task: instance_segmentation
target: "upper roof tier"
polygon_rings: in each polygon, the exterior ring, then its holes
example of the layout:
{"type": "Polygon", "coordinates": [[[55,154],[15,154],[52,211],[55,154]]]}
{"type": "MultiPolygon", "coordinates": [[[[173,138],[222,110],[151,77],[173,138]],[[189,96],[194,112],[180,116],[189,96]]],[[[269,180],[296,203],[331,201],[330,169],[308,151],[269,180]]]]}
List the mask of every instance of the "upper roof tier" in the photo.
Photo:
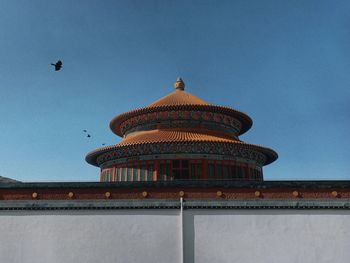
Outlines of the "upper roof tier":
{"type": "Polygon", "coordinates": [[[240,124],[240,129],[237,135],[241,135],[251,128],[252,124],[251,118],[246,114],[228,107],[225,107],[212,104],[185,91],[185,85],[182,79],[178,78],[174,86],[175,90],[169,94],[152,103],[145,107],[130,111],[119,115],[112,119],[110,123],[110,127],[113,132],[121,137],[126,133],[121,127],[123,123],[132,118],[150,113],[156,113],[168,111],[196,111],[210,113],[220,113],[236,119],[240,124]]]}

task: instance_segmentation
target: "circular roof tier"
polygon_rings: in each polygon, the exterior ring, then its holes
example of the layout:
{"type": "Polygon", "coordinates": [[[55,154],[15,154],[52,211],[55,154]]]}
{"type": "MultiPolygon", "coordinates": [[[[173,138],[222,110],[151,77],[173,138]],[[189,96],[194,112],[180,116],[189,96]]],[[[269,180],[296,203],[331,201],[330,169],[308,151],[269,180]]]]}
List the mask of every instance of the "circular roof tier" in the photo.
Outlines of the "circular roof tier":
{"type": "Polygon", "coordinates": [[[118,144],[97,149],[87,154],[86,161],[91,164],[96,166],[100,166],[98,159],[102,156],[109,153],[114,158],[120,158],[131,157],[139,155],[170,153],[178,153],[183,151],[190,152],[192,151],[197,153],[200,152],[204,154],[213,154],[230,155],[230,152],[236,154],[249,157],[251,155],[261,155],[264,160],[262,161],[262,165],[270,164],[278,158],[277,153],[271,149],[257,145],[247,143],[234,139],[201,133],[177,130],[153,130],[151,131],[146,131],[138,132],[125,138],[118,144]],[[141,148],[137,146],[142,146],[141,148]]]}
{"type": "Polygon", "coordinates": [[[211,104],[189,93],[184,91],[185,86],[182,80],[179,78],[175,84],[175,90],[169,94],[165,96],[145,107],[133,110],[119,115],[112,119],[110,123],[110,127],[113,132],[119,136],[123,136],[124,134],[121,129],[122,123],[133,117],[143,115],[149,113],[154,113],[168,111],[178,111],[182,110],[195,111],[215,113],[221,113],[227,115],[236,119],[241,123],[241,128],[238,135],[240,135],[244,133],[250,129],[252,125],[252,119],[246,114],[237,110],[227,107],[220,106],[211,104]]]}

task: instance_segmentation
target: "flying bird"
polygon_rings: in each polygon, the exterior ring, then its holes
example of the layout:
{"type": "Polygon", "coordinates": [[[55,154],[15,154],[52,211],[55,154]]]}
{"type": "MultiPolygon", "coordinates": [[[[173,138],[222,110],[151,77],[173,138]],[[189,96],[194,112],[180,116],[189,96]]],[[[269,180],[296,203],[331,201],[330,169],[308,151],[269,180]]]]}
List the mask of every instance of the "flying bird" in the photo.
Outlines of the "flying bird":
{"type": "Polygon", "coordinates": [[[87,137],[90,138],[92,136],[89,134],[87,134],[87,137]]]}
{"type": "Polygon", "coordinates": [[[53,65],[55,67],[55,71],[59,71],[62,67],[62,61],[58,60],[55,64],[51,63],[51,65],[53,65]]]}
{"type": "Polygon", "coordinates": [[[86,133],[87,131],[88,130],[84,130],[82,131],[86,133]]]}

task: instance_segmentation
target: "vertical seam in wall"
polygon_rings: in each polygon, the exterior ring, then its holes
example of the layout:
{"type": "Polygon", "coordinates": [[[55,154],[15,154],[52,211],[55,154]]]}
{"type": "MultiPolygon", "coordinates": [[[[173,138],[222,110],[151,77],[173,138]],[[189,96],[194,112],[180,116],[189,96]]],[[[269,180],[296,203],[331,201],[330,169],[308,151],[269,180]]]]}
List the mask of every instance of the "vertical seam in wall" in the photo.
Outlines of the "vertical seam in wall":
{"type": "Polygon", "coordinates": [[[181,255],[181,263],[184,263],[184,234],[183,217],[183,199],[181,196],[180,201],[180,225],[181,229],[180,235],[180,239],[181,245],[180,243],[181,255]]]}

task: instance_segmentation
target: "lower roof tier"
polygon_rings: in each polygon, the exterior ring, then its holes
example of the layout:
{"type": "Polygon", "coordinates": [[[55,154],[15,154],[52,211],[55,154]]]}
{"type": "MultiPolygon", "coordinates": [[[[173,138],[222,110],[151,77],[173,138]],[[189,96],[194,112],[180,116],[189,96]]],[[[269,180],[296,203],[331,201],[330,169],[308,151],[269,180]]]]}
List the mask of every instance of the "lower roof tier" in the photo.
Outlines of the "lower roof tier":
{"type": "Polygon", "coordinates": [[[217,135],[211,135],[188,131],[160,130],[152,130],[131,134],[125,138],[118,144],[101,148],[87,154],[86,161],[91,164],[97,166],[102,166],[106,163],[117,159],[151,155],[172,154],[182,155],[193,154],[201,154],[218,155],[236,158],[248,159],[260,165],[266,165],[276,160],[278,157],[277,153],[271,149],[264,147],[243,142],[232,138],[220,137],[217,135]]]}

